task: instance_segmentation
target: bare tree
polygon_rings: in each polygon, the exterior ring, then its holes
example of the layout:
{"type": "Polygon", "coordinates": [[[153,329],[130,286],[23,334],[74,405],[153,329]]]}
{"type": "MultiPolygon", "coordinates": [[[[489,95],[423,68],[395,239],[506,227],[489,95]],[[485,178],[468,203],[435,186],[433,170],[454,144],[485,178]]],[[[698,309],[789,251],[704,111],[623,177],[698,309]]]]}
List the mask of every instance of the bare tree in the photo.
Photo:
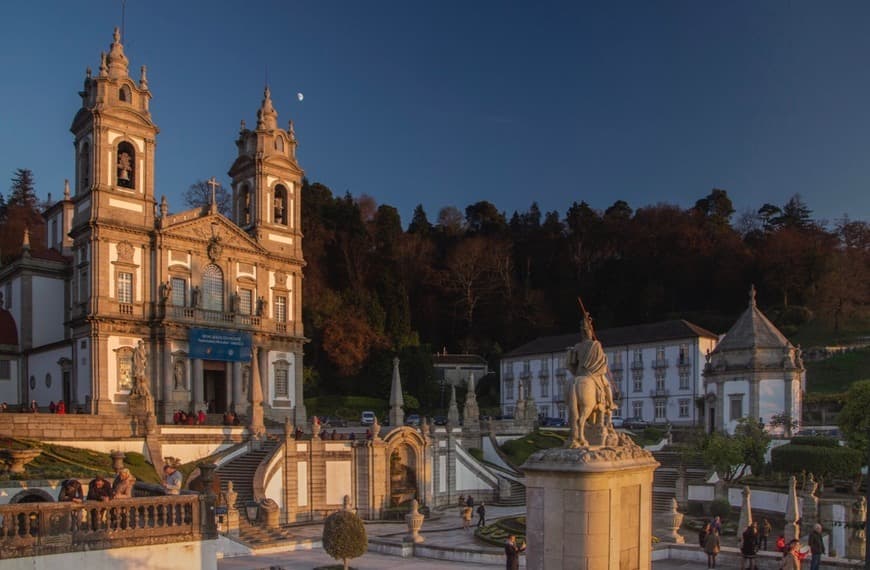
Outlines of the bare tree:
{"type": "MultiPolygon", "coordinates": [[[[207,181],[199,180],[190,186],[184,195],[185,204],[191,207],[201,207],[210,206],[212,199],[212,189],[207,181]]],[[[224,185],[220,184],[215,187],[214,195],[217,206],[218,212],[226,217],[230,217],[232,212],[231,193],[224,185]]]]}

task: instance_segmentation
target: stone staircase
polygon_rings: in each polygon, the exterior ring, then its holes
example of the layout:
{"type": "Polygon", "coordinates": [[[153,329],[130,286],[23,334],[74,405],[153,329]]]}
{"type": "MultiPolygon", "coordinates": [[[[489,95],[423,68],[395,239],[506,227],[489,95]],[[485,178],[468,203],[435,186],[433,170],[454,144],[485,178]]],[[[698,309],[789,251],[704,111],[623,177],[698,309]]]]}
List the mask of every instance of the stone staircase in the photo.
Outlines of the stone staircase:
{"type": "Polygon", "coordinates": [[[654,471],[653,492],[653,511],[658,512],[670,511],[672,499],[676,496],[676,488],[680,465],[684,466],[686,484],[697,483],[702,483],[708,474],[708,470],[704,466],[700,459],[695,457],[686,457],[678,451],[668,447],[660,451],[653,452],[653,456],[662,465],[654,471]]]}
{"type": "Polygon", "coordinates": [[[526,504],[526,489],[524,484],[514,480],[509,480],[511,493],[510,492],[510,497],[505,498],[501,498],[495,503],[500,506],[521,506],[526,504]]]}
{"type": "Polygon", "coordinates": [[[293,527],[287,526],[280,526],[276,528],[268,528],[264,526],[255,526],[251,524],[241,511],[239,521],[239,534],[235,539],[246,544],[253,549],[281,545],[293,540],[300,540],[293,527]]]}
{"type": "Polygon", "coordinates": [[[237,457],[216,470],[221,484],[221,492],[226,491],[228,481],[233,481],[234,490],[238,495],[236,506],[240,511],[240,518],[244,518],[244,505],[253,499],[253,479],[257,469],[262,461],[270,455],[278,445],[278,440],[270,437],[263,441],[260,448],[237,457]]]}

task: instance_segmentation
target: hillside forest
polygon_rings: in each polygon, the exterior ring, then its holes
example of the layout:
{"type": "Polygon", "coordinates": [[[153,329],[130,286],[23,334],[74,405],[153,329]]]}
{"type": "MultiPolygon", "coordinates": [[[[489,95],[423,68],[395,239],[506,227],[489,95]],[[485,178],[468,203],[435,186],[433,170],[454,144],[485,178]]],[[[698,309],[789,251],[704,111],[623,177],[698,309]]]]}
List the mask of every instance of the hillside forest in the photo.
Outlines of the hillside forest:
{"type": "MultiPolygon", "coordinates": [[[[431,365],[433,352],[476,353],[488,359],[493,370],[500,355],[537,336],[575,331],[579,322],[576,296],[581,295],[599,329],[679,317],[723,334],[747,304],[748,285],[755,283],[760,308],[789,336],[822,331],[827,339],[867,333],[870,286],[870,226],[862,219],[816,220],[810,206],[797,194],[781,205],[767,203],[737,215],[726,190],[714,189],[687,208],[665,203],[633,207],[620,199],[601,212],[580,199],[562,211],[543,212],[533,201],[525,211],[502,212],[496,204],[480,200],[460,208],[448,205],[431,214],[418,205],[406,226],[395,207],[377,203],[372,196],[333,193],[326,185],[304,179],[302,191],[302,229],[304,236],[303,314],[305,335],[305,396],[351,395],[385,398],[389,392],[393,356],[399,356],[404,388],[426,410],[437,406],[438,392],[431,365]]],[[[37,200],[33,175],[28,169],[16,170],[7,197],[0,197],[0,258],[4,263],[20,254],[24,228],[29,227],[32,247],[45,247],[42,211],[48,204],[37,200]]],[[[482,380],[480,396],[491,401],[497,395],[497,379],[492,375],[482,380]]],[[[188,206],[205,199],[203,192],[187,192],[188,206]]]]}

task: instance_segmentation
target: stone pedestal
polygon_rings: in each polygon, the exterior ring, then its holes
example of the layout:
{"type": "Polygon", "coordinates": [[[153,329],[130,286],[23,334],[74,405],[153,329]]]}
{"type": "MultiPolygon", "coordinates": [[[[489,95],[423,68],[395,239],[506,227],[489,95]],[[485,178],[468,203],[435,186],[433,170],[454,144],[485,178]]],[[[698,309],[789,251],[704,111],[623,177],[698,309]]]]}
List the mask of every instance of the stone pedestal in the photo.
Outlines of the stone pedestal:
{"type": "Polygon", "coordinates": [[[658,464],[650,453],[635,445],[626,438],[620,438],[619,445],[613,447],[543,450],[532,455],[522,467],[526,475],[527,503],[527,569],[532,570],[571,568],[587,570],[647,570],[651,569],[652,497],[653,473],[658,464]]]}

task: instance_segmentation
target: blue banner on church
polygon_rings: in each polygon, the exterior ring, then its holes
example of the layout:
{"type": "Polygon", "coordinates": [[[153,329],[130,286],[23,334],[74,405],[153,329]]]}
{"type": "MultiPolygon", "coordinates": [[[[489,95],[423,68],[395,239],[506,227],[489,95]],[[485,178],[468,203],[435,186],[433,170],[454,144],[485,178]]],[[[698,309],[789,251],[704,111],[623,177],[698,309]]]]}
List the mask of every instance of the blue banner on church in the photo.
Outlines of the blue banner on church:
{"type": "Polygon", "coordinates": [[[195,328],[189,330],[189,357],[195,359],[235,362],[248,362],[251,356],[252,338],[250,334],[245,332],[195,328]]]}

